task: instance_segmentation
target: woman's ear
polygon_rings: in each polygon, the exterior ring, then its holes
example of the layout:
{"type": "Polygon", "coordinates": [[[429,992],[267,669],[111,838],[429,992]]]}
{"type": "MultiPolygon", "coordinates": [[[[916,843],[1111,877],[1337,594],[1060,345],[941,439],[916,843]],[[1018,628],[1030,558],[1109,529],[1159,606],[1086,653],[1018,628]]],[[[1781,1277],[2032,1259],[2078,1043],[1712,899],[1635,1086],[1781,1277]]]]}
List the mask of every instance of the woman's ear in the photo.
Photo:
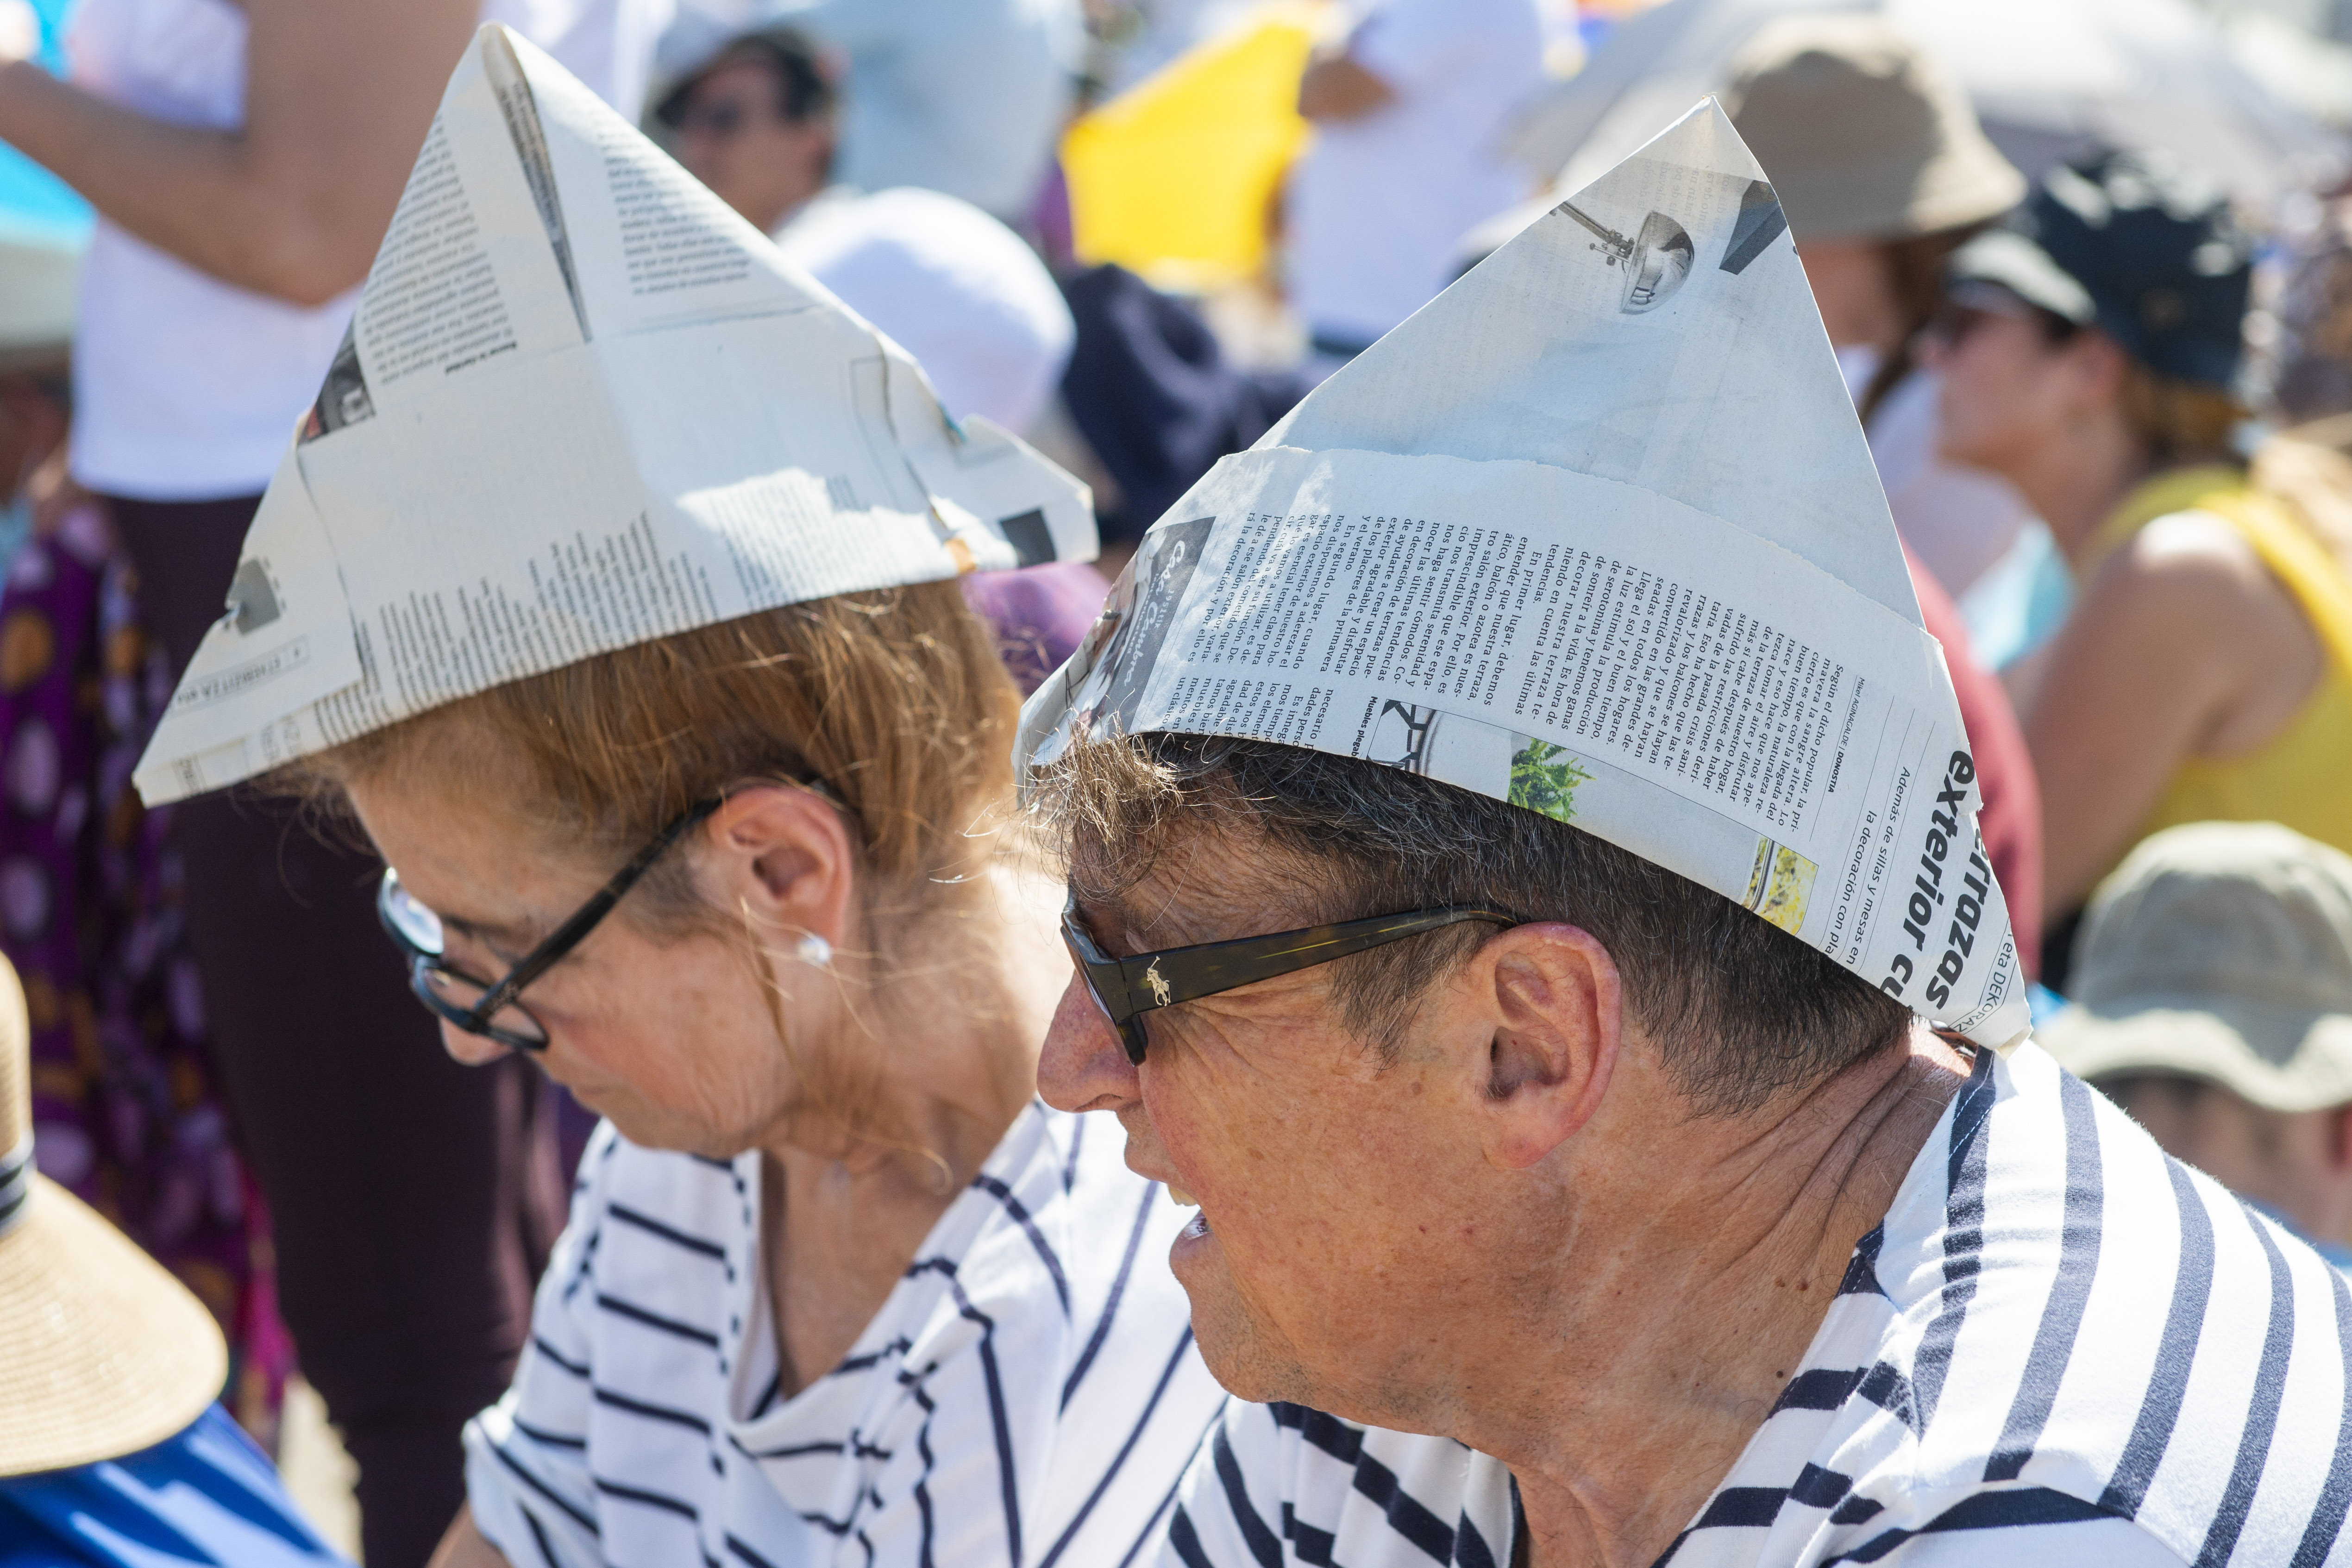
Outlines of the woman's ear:
{"type": "Polygon", "coordinates": [[[1622,1047],[1622,984],[1612,958],[1598,941],[1580,928],[1559,922],[1517,926],[1499,934],[1479,956],[1476,972],[1495,1026],[1488,1047],[1484,1097],[1486,1152],[1490,1163],[1503,1169],[1524,1169],[1540,1162],[1590,1121],[1605,1093],[1622,1047]]]}
{"type": "Polygon", "coordinates": [[[785,784],[760,784],[734,792],[703,826],[696,875],[707,895],[724,909],[746,910],[759,926],[782,932],[812,933],[835,947],[844,945],[855,879],[856,846],[846,817],[830,800],[812,790],[785,784]]]}

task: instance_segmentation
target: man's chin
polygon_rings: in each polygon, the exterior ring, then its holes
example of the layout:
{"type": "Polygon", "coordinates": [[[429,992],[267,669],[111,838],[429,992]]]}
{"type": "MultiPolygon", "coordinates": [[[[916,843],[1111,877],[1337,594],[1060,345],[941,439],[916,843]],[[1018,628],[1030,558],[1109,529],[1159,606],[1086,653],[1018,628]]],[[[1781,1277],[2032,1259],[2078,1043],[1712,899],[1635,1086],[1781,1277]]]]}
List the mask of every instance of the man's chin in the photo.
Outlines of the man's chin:
{"type": "Polygon", "coordinates": [[[1195,1342],[1202,1361],[1218,1383],[1236,1398],[1261,1404],[1280,1401],[1313,1404],[1308,1381],[1288,1358],[1275,1353],[1239,1300],[1221,1258],[1195,1254],[1173,1268],[1191,1302],[1195,1342]]]}

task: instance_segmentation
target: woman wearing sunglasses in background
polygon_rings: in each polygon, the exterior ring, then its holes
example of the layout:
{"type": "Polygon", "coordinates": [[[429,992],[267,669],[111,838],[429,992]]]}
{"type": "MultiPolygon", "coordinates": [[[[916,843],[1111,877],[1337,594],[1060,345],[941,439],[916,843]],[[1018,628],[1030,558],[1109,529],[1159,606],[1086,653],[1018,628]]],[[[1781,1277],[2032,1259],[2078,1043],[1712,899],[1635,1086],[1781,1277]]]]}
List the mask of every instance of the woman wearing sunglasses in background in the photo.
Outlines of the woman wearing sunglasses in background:
{"type": "Polygon", "coordinates": [[[2019,213],[1954,257],[1952,308],[1937,331],[1945,455],[2007,478],[2046,521],[2083,588],[2074,612],[2052,643],[2011,672],[2044,809],[2045,909],[2053,918],[2043,978],[2061,991],[2074,920],[2094,884],[2139,840],[2164,827],[2203,819],[2275,820],[2336,847],[2352,849],[2352,796],[2342,777],[2352,746],[2352,589],[2346,541],[2325,532],[2343,501],[2288,493],[2267,447],[2248,468],[2233,444],[2245,415],[2230,392],[2240,358],[2252,248],[2218,193],[2152,156],[2115,153],[2051,172],[2019,213]]]}

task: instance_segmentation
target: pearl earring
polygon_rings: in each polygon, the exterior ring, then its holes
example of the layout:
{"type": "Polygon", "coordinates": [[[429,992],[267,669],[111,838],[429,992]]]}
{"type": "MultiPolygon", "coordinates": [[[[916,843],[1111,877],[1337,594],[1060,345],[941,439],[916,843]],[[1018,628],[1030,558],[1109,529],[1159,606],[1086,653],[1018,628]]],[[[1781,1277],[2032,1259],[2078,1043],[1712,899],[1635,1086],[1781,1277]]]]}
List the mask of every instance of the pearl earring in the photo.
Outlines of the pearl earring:
{"type": "Polygon", "coordinates": [[[829,942],[821,935],[812,932],[802,937],[796,946],[796,955],[800,961],[814,967],[824,968],[830,964],[833,953],[829,942]]]}

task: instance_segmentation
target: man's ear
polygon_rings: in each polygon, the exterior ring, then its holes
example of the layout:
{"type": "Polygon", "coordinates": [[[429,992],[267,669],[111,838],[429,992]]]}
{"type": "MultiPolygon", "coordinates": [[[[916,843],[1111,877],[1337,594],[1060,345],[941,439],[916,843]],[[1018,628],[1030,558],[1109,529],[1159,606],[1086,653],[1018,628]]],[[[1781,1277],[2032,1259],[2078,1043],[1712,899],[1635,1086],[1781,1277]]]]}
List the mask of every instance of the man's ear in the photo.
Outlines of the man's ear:
{"type": "Polygon", "coordinates": [[[1622,984],[1608,950],[1585,931],[1561,922],[1517,926],[1493,938],[1473,963],[1478,1002],[1494,1023],[1487,1051],[1484,1142],[1488,1162],[1502,1169],[1524,1169],[1540,1162],[1591,1119],[1606,1091],[1622,1047],[1622,984]]]}
{"type": "Polygon", "coordinates": [[[857,850],[845,815],[828,799],[812,790],[783,784],[761,784],[735,791],[702,827],[696,875],[707,897],[725,910],[747,910],[758,927],[781,933],[812,932],[839,949],[846,937],[857,850]]]}

